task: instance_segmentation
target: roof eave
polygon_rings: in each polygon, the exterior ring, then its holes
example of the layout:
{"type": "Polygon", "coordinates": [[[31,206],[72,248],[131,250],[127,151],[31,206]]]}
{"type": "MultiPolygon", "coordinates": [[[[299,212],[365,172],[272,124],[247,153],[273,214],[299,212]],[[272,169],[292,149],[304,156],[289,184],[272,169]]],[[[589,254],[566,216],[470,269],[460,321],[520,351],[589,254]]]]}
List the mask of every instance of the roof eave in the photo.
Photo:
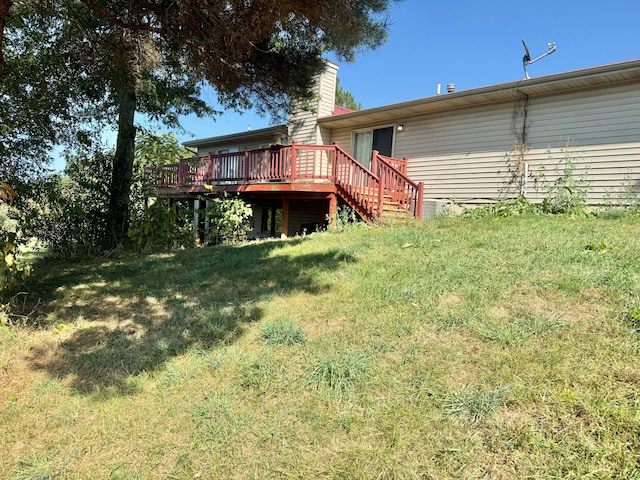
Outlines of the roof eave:
{"type": "Polygon", "coordinates": [[[215,144],[227,143],[237,141],[243,141],[267,137],[271,135],[287,133],[288,129],[287,125],[279,125],[256,130],[251,130],[243,132],[211,137],[184,142],[182,143],[186,147],[198,147],[215,144]]]}
{"type": "Polygon", "coordinates": [[[338,128],[379,121],[388,121],[391,117],[396,116],[404,118],[429,113],[504,101],[523,95],[531,96],[555,93],[573,89],[635,80],[640,79],[640,58],[628,61],[521,80],[423,98],[339,115],[320,118],[318,122],[328,129],[338,128]]]}

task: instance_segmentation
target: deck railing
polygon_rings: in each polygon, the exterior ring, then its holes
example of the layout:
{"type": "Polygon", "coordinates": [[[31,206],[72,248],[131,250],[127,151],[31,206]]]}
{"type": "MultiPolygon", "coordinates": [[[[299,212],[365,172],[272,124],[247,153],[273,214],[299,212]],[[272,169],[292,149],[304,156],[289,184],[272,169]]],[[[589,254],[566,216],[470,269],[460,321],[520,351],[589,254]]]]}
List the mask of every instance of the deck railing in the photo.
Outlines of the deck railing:
{"type": "Polygon", "coordinates": [[[215,154],[183,160],[177,164],[143,167],[151,185],[158,188],[176,188],[209,185],[225,185],[246,183],[312,181],[331,181],[337,186],[341,194],[360,215],[370,218],[379,217],[382,213],[385,201],[390,200],[415,216],[420,217],[422,206],[422,184],[416,184],[406,176],[407,159],[400,160],[382,156],[374,151],[371,171],[365,167],[337,145],[303,145],[295,143],[291,145],[221,154],[215,154]]]}

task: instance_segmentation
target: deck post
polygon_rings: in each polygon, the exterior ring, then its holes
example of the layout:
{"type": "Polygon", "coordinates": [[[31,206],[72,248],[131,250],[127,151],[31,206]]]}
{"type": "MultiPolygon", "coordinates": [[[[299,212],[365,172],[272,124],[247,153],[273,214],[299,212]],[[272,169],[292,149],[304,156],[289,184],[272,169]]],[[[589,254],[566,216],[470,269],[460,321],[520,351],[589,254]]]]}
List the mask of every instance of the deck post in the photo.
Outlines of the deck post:
{"type": "Polygon", "coordinates": [[[329,195],[329,227],[334,228],[337,222],[337,196],[334,192],[329,195]]]}
{"type": "Polygon", "coordinates": [[[296,171],[296,160],[297,141],[293,140],[291,147],[292,148],[291,153],[291,170],[290,177],[291,183],[294,183],[296,171]]]}
{"type": "Polygon", "coordinates": [[[380,174],[381,175],[377,175],[379,180],[378,189],[379,187],[378,194],[378,208],[377,217],[380,218],[382,217],[384,201],[384,175],[380,174]]]}
{"type": "Polygon", "coordinates": [[[418,195],[416,208],[416,212],[415,217],[421,220],[422,220],[423,198],[424,187],[424,183],[423,182],[419,182],[418,187],[418,195]]]}
{"type": "Polygon", "coordinates": [[[187,162],[185,160],[181,160],[179,163],[178,167],[177,178],[177,185],[180,186],[184,185],[185,178],[186,176],[185,171],[187,166],[187,162]]]}
{"type": "Polygon", "coordinates": [[[287,238],[289,231],[289,197],[283,197],[282,202],[282,221],[281,219],[282,225],[282,234],[287,238]]]}
{"type": "Polygon", "coordinates": [[[406,176],[407,176],[408,166],[408,157],[404,156],[406,157],[403,157],[403,164],[402,173],[406,176]]]}
{"type": "MultiPolygon", "coordinates": [[[[204,243],[207,244],[210,240],[209,236],[210,228],[210,216],[206,213],[205,212],[204,223],[204,243]]],[[[208,209],[211,205],[211,201],[207,199],[206,201],[205,199],[205,208],[208,209]]]]}
{"type": "Polygon", "coordinates": [[[193,233],[196,238],[198,237],[199,220],[199,216],[200,200],[195,198],[194,202],[194,206],[193,229],[193,233]]]}

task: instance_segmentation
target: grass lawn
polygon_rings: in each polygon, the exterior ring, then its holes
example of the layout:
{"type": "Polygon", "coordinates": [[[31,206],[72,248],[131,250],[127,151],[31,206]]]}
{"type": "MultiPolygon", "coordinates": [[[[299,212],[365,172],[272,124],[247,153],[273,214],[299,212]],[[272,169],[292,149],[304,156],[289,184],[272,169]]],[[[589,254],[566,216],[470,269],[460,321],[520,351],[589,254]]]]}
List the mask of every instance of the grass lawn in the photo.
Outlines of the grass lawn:
{"type": "Polygon", "coordinates": [[[118,256],[74,263],[38,263],[31,281],[31,298],[41,298],[37,328],[0,328],[0,479],[31,479],[416,478],[425,479],[470,478],[555,478],[640,479],[640,218],[578,218],[545,216],[492,219],[443,218],[416,226],[361,228],[294,239],[154,254],[118,256]]]}

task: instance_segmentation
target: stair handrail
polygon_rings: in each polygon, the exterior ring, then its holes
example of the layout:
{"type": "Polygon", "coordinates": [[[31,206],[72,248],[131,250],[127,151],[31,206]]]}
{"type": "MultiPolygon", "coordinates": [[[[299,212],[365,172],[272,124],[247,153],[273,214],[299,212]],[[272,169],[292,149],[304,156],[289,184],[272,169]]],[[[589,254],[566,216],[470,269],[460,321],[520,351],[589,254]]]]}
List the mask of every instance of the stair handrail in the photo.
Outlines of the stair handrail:
{"type": "Polygon", "coordinates": [[[383,187],[385,194],[389,195],[393,201],[397,203],[410,213],[417,218],[422,218],[422,212],[424,185],[422,181],[417,183],[412,180],[404,173],[393,165],[393,163],[403,163],[403,161],[380,155],[378,151],[374,150],[372,156],[372,169],[378,176],[383,187]]]}
{"type": "Polygon", "coordinates": [[[382,210],[382,198],[379,194],[380,190],[380,180],[378,176],[359,162],[340,147],[338,143],[334,143],[335,153],[333,160],[333,181],[335,185],[341,189],[343,198],[362,216],[372,219],[380,217],[382,210]]]}

